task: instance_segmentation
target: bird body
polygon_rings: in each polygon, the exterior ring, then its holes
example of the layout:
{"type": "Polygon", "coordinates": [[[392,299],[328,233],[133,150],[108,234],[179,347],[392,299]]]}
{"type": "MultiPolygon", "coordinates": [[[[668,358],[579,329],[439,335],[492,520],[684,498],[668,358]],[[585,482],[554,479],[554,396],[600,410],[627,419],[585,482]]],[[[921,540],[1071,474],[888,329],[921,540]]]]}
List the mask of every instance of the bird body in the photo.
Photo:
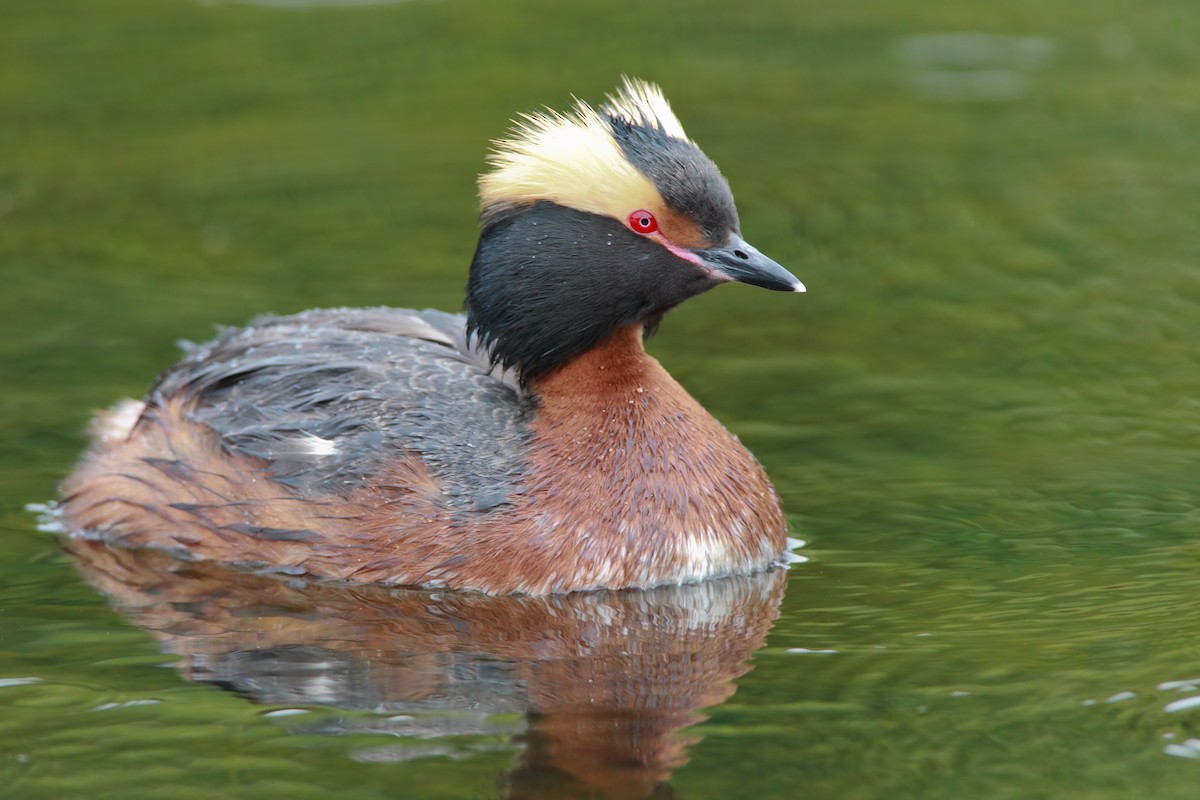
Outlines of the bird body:
{"type": "Polygon", "coordinates": [[[162,548],[179,556],[336,580],[532,594],[683,583],[762,569],[781,559],[787,527],[771,483],[751,454],[645,352],[643,338],[675,304],[725,281],[738,280],[777,289],[804,291],[795,277],[744,243],[725,179],[689,139],[654,86],[629,81],[599,112],[580,104],[572,115],[531,116],[493,156],[493,171],[481,178],[483,229],[469,278],[466,315],[384,308],[320,310],[258,320],[198,347],[163,374],[143,402],[128,401],[98,418],[93,449],[63,486],[65,523],[70,530],[125,546],[162,548]]]}

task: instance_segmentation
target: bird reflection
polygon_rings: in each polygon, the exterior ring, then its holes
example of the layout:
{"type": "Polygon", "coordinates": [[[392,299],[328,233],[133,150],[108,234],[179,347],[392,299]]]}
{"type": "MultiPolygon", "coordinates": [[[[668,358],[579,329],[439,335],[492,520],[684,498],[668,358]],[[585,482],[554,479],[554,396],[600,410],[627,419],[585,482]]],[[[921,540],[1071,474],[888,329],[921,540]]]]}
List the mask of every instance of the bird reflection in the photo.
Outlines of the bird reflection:
{"type": "MultiPolygon", "coordinates": [[[[87,580],[182,659],[177,664],[186,679],[221,686],[257,703],[273,705],[317,704],[348,710],[384,712],[364,718],[349,715],[304,732],[383,732],[435,742],[439,736],[506,733],[523,750],[518,764],[501,778],[500,795],[512,798],[673,798],[668,780],[698,737],[678,732],[704,719],[701,709],[722,703],[735,691],[734,680],[748,671],[747,656],[762,646],[782,598],[786,574],[782,570],[685,586],[534,597],[421,591],[373,586],[341,586],[244,573],[206,563],[179,561],[163,553],[109,548],[100,542],[74,538],[65,543],[87,580]]],[[[376,748],[361,760],[390,760],[387,748],[376,748]]]]}

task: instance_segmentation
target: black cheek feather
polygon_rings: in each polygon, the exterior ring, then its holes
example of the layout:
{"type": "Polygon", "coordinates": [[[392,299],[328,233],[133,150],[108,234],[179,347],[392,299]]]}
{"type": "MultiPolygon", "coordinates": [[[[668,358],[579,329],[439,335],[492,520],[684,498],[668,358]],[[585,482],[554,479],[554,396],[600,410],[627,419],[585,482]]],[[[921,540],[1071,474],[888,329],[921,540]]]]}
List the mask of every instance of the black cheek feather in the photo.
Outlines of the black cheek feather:
{"type": "Polygon", "coordinates": [[[518,214],[485,226],[472,264],[467,293],[468,330],[485,344],[495,361],[518,372],[524,384],[598,344],[618,328],[640,322],[653,327],[667,310],[718,283],[700,268],[674,256],[656,242],[638,236],[613,219],[541,201],[518,214]]]}

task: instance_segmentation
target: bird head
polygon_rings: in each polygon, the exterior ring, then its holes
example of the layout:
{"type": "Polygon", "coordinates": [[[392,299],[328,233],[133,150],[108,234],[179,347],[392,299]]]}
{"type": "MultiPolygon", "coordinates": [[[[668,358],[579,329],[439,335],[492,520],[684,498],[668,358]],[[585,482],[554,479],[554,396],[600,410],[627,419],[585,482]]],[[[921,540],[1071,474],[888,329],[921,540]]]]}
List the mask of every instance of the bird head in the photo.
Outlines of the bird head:
{"type": "Polygon", "coordinates": [[[483,230],[468,285],[469,327],[491,349],[494,359],[529,379],[597,343],[617,327],[641,321],[651,330],[671,307],[722,282],[736,281],[779,291],[803,292],[806,288],[789,272],[743,239],[732,194],[717,166],[689,139],[658,86],[629,78],[598,110],[579,100],[568,114],[551,111],[521,116],[509,137],[497,141],[488,161],[492,169],[479,178],[483,230]]]}

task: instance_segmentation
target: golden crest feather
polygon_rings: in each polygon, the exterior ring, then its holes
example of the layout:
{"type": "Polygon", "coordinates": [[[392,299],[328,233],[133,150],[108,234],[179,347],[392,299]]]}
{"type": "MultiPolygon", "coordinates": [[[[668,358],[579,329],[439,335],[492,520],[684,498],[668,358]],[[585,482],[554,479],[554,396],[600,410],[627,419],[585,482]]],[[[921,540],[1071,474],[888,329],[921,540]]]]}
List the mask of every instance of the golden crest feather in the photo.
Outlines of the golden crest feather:
{"type": "Polygon", "coordinates": [[[501,210],[545,200],[587,212],[607,215],[621,220],[634,209],[659,207],[663,200],[649,179],[628,161],[611,132],[609,119],[620,119],[635,125],[659,129],[669,137],[690,141],[658,86],[638,79],[624,78],[621,88],[598,111],[579,99],[570,113],[550,111],[522,115],[510,137],[496,141],[488,160],[493,170],[480,176],[478,189],[484,217],[501,210]]]}
{"type": "Polygon", "coordinates": [[[658,86],[648,82],[623,76],[623,85],[616,96],[609,95],[601,110],[611,116],[621,118],[631,123],[650,128],[658,127],[669,137],[691,142],[680,122],[671,109],[669,103],[658,86]]]}

